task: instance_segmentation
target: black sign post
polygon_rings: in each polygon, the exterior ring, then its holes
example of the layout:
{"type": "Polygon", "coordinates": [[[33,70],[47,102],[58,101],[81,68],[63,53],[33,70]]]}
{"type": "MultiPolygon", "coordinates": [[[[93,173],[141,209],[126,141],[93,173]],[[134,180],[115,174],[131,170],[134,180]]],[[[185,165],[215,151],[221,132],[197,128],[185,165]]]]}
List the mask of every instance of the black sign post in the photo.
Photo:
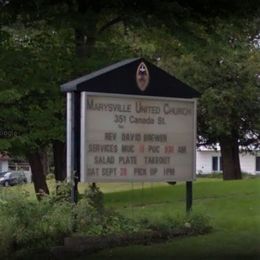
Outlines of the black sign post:
{"type": "Polygon", "coordinates": [[[188,181],[187,183],[186,181],[186,212],[189,214],[191,212],[192,208],[193,195],[192,186],[192,181],[188,181]]]}

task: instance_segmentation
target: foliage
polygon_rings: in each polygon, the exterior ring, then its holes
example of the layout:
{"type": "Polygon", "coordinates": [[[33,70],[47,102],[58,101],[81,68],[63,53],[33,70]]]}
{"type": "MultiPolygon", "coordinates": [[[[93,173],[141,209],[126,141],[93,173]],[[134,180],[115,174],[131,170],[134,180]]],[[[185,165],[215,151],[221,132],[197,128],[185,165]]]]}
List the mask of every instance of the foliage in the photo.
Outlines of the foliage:
{"type": "Polygon", "coordinates": [[[104,196],[99,187],[94,183],[91,185],[89,185],[89,190],[88,188],[85,192],[85,196],[88,200],[91,206],[96,209],[101,213],[103,212],[104,208],[104,196]]]}
{"type": "Polygon", "coordinates": [[[108,240],[121,237],[128,241],[135,243],[141,243],[154,236],[167,239],[168,235],[164,238],[161,232],[167,234],[175,234],[175,232],[180,232],[184,234],[203,233],[210,231],[208,219],[200,214],[192,214],[189,216],[180,215],[176,217],[164,217],[159,221],[155,222],[149,218],[139,220],[135,220],[99,205],[95,209],[93,201],[101,203],[101,199],[94,199],[95,195],[100,198],[100,190],[95,188],[85,194],[76,205],[68,202],[68,196],[69,186],[62,183],[59,187],[57,195],[53,194],[45,197],[39,202],[32,199],[27,192],[15,189],[4,189],[0,190],[0,248],[3,256],[7,256],[12,252],[18,255],[25,255],[33,249],[45,249],[62,243],[64,237],[76,232],[77,235],[83,235],[89,237],[107,237],[108,240]],[[152,234],[155,232],[152,236],[147,234],[152,234]]]}
{"type": "Polygon", "coordinates": [[[54,180],[55,178],[54,174],[50,173],[48,175],[47,173],[46,180],[54,180]]]}
{"type": "Polygon", "coordinates": [[[104,1],[70,1],[66,2],[38,1],[31,2],[12,0],[1,2],[1,24],[6,25],[1,27],[1,52],[0,61],[3,65],[0,71],[0,104],[1,112],[0,119],[1,127],[18,134],[9,139],[0,140],[0,148],[17,153],[25,153],[27,149],[32,150],[46,145],[55,140],[64,140],[64,101],[59,92],[60,83],[95,70],[115,61],[135,55],[140,55],[157,62],[158,66],[163,67],[202,92],[202,97],[199,103],[199,133],[204,142],[216,142],[220,137],[234,135],[235,130],[241,143],[248,147],[248,139],[258,139],[259,127],[259,104],[258,100],[259,90],[254,83],[255,73],[259,73],[259,53],[252,46],[256,45],[256,37],[259,33],[258,18],[259,8],[255,1],[217,1],[194,1],[148,1],[130,2],[117,0],[108,4],[104,1]]]}
{"type": "Polygon", "coordinates": [[[63,139],[64,131],[61,121],[63,118],[62,114],[63,101],[57,86],[61,79],[66,77],[66,73],[72,65],[72,60],[71,51],[72,45],[68,35],[65,31],[55,33],[50,29],[43,26],[37,29],[27,29],[22,27],[11,30],[6,28],[6,32],[10,35],[9,40],[4,42],[1,47],[1,64],[3,65],[0,70],[2,75],[0,88],[1,92],[1,128],[14,131],[18,134],[8,139],[10,146],[10,150],[17,154],[24,154],[27,152],[47,144],[53,139],[63,139]]]}
{"type": "MultiPolygon", "coordinates": [[[[199,178],[211,178],[215,179],[213,178],[219,179],[223,178],[223,172],[211,172],[213,173],[205,174],[200,174],[202,173],[195,175],[199,178]]],[[[246,172],[242,172],[243,179],[252,179],[259,178],[260,176],[259,176],[256,174],[254,174],[246,172]]]]}
{"type": "MultiPolygon", "coordinates": [[[[233,135],[236,131],[241,145],[247,146],[259,139],[259,119],[260,107],[258,98],[259,96],[259,87],[257,80],[260,69],[259,64],[260,52],[255,42],[259,36],[259,23],[257,9],[250,16],[239,16],[235,13],[226,17],[218,16],[207,17],[206,15],[201,17],[195,16],[191,17],[185,24],[181,32],[173,33],[173,38],[177,39],[180,44],[179,53],[173,57],[168,57],[164,55],[161,63],[164,68],[173,73],[182,80],[200,91],[202,95],[199,101],[198,112],[198,131],[200,143],[213,144],[219,141],[222,136],[228,136],[233,135]]],[[[172,51],[169,47],[165,46],[165,53],[172,51]]]]}
{"type": "Polygon", "coordinates": [[[241,174],[239,165],[238,150],[238,145],[243,146],[249,150],[260,145],[260,125],[259,121],[260,107],[259,96],[260,90],[258,81],[258,77],[260,70],[259,64],[260,54],[258,43],[259,33],[259,6],[248,16],[242,9],[238,12],[224,16],[217,14],[210,16],[204,15],[200,16],[196,13],[184,23],[183,30],[172,33],[172,37],[178,40],[180,44],[179,53],[175,51],[176,55],[172,57],[167,53],[174,53],[170,46],[165,45],[165,50],[162,57],[161,65],[185,82],[194,87],[202,93],[201,97],[198,102],[198,141],[199,145],[209,145],[219,143],[222,151],[224,179],[240,178],[241,174]]]}
{"type": "Polygon", "coordinates": [[[54,203],[59,202],[71,202],[71,183],[63,182],[58,182],[60,183],[56,183],[56,190],[53,192],[51,198],[50,196],[50,200],[54,203]]]}
{"type": "Polygon", "coordinates": [[[214,172],[206,174],[200,173],[196,175],[198,178],[223,178],[223,172],[214,172]]]}
{"type": "Polygon", "coordinates": [[[72,208],[71,204],[63,202],[64,203],[56,203],[55,206],[51,203],[50,199],[46,198],[40,202],[35,201],[31,201],[26,193],[21,193],[9,192],[2,195],[2,199],[3,203],[0,204],[1,211],[0,218],[0,223],[1,236],[0,247],[2,252],[9,253],[10,251],[17,250],[24,248],[39,248],[46,247],[61,242],[64,235],[70,234],[72,231],[72,221],[71,214],[72,208]]]}
{"type": "MultiPolygon", "coordinates": [[[[158,3],[157,1],[137,3],[128,3],[124,1],[116,1],[108,5],[103,1],[97,3],[90,1],[80,11],[81,1],[51,3],[52,9],[49,1],[36,1],[34,5],[13,0],[3,6],[2,23],[8,26],[2,27],[1,63],[3,66],[0,71],[1,86],[6,90],[1,93],[4,103],[9,105],[9,109],[2,114],[2,122],[6,122],[5,118],[13,118],[6,127],[15,130],[19,135],[17,143],[30,147],[48,142],[52,139],[64,140],[64,131],[62,122],[64,113],[63,101],[59,93],[59,84],[69,79],[95,70],[105,65],[124,58],[135,55],[141,55],[154,60],[158,59],[158,65],[164,67],[195,87],[203,91],[212,85],[213,80],[218,86],[222,82],[232,82],[226,77],[220,82],[215,82],[216,76],[222,77],[224,71],[239,72],[240,67],[248,71],[254,67],[252,58],[248,63],[241,67],[240,63],[243,59],[239,48],[235,48],[232,55],[227,41],[231,41],[237,46],[240,40],[247,36],[247,27],[251,27],[251,19],[255,25],[254,12],[252,18],[237,20],[237,15],[244,12],[244,1],[239,1],[242,7],[237,8],[233,18],[229,16],[225,17],[222,5],[217,5],[210,0],[203,4],[199,3],[195,5],[187,1],[186,3],[165,1],[158,3]],[[75,51],[77,47],[77,40],[74,33],[79,30],[90,39],[94,36],[93,48],[86,58],[78,57],[75,51]],[[201,5],[211,13],[216,12],[211,19],[205,14],[201,17],[200,9],[201,5]],[[223,57],[225,61],[221,67],[216,65],[223,57]],[[237,68],[231,69],[231,64],[238,64],[237,68]],[[166,18],[167,14],[171,14],[171,19],[166,18]]],[[[205,99],[201,102],[204,107],[213,103],[209,95],[205,92],[205,99]]],[[[252,97],[254,93],[247,89],[241,96],[248,94],[252,97]]],[[[217,99],[215,103],[229,106],[234,104],[221,102],[217,99]]],[[[232,5],[226,3],[227,15],[232,5]]],[[[5,139],[1,147],[9,147],[5,139]]],[[[252,11],[253,3],[249,3],[248,10],[252,11]]],[[[214,96],[219,95],[222,90],[213,92],[214,96]]],[[[207,121],[210,116],[206,119],[202,114],[203,121],[207,121]]],[[[226,131],[227,126],[219,125],[226,131]]],[[[209,122],[209,127],[217,124],[209,122]]]]}
{"type": "Polygon", "coordinates": [[[76,221],[75,222],[75,231],[78,233],[90,235],[103,235],[119,233],[126,233],[138,231],[140,227],[138,223],[123,216],[111,210],[104,208],[103,199],[103,195],[98,188],[91,186],[90,189],[85,192],[85,196],[81,199],[75,207],[74,212],[76,221]]]}
{"type": "Polygon", "coordinates": [[[69,235],[73,232],[89,235],[102,235],[120,233],[129,233],[139,230],[139,225],[135,222],[111,210],[104,209],[104,206],[96,208],[93,205],[93,193],[90,200],[88,194],[75,205],[69,202],[68,192],[70,187],[69,185],[61,184],[57,190],[57,195],[53,194],[45,197],[39,202],[32,200],[27,192],[16,190],[12,190],[5,192],[0,190],[0,242],[0,248],[3,255],[8,254],[12,251],[22,250],[36,248],[47,248],[63,242],[64,237],[69,235]]]}

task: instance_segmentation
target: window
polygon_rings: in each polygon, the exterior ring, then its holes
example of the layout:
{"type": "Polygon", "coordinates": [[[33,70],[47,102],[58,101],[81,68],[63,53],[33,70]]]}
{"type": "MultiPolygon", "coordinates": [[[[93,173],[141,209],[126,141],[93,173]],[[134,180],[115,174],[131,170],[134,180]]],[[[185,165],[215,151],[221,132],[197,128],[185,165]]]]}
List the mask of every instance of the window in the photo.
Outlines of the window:
{"type": "Polygon", "coordinates": [[[213,172],[217,172],[222,171],[222,158],[219,156],[213,156],[212,159],[212,170],[213,172]]]}
{"type": "Polygon", "coordinates": [[[214,156],[212,158],[212,171],[218,171],[218,157],[214,156]]]}
{"type": "Polygon", "coordinates": [[[256,156],[256,172],[260,172],[260,156],[256,156]]]}

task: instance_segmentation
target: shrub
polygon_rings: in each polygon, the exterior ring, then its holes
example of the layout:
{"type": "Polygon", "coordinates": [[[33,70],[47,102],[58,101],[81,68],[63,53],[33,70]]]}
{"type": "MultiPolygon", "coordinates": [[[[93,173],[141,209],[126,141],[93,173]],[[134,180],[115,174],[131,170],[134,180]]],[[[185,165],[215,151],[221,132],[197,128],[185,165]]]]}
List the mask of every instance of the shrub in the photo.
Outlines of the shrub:
{"type": "Polygon", "coordinates": [[[50,197],[52,202],[71,202],[71,183],[63,182],[58,182],[60,183],[56,183],[56,191],[53,193],[52,193],[50,197]]]}
{"type": "Polygon", "coordinates": [[[5,196],[5,197],[0,204],[0,246],[1,252],[5,251],[5,254],[12,250],[18,250],[22,248],[40,248],[49,246],[59,242],[64,235],[69,235],[72,231],[72,205],[66,202],[53,204],[50,198],[46,197],[40,202],[31,200],[26,194],[26,193],[9,191],[5,196]]]}
{"type": "Polygon", "coordinates": [[[28,193],[11,189],[5,192],[4,196],[0,194],[0,249],[3,255],[14,251],[30,249],[34,248],[47,248],[63,242],[63,238],[76,231],[76,232],[87,235],[104,235],[108,234],[132,232],[138,230],[138,225],[133,221],[113,211],[105,209],[103,203],[103,195],[98,188],[94,188],[87,191],[81,200],[75,205],[70,202],[70,186],[66,184],[61,184],[58,188],[56,193],[45,197],[39,202],[31,198],[28,193]]]}
{"type": "Polygon", "coordinates": [[[55,175],[52,173],[50,173],[46,175],[46,180],[54,180],[55,179],[55,175]]]}
{"type": "MultiPolygon", "coordinates": [[[[0,194],[0,243],[1,257],[5,257],[11,252],[15,252],[19,254],[25,254],[32,249],[43,249],[63,243],[63,238],[70,235],[74,232],[89,236],[107,236],[111,238],[122,235],[128,239],[128,235],[138,232],[147,239],[147,232],[155,232],[157,237],[164,233],[164,237],[171,237],[177,229],[181,234],[194,233],[204,233],[210,230],[210,226],[209,219],[201,214],[180,215],[176,217],[164,217],[156,222],[149,219],[145,219],[138,222],[128,218],[112,210],[105,208],[103,204],[103,195],[97,187],[90,188],[76,205],[69,202],[70,190],[68,184],[63,184],[57,190],[57,194],[46,196],[39,202],[33,199],[25,192],[9,189],[4,193],[0,194]]],[[[141,237],[136,236],[138,241],[142,241],[141,237]]]]}
{"type": "Polygon", "coordinates": [[[100,212],[101,214],[104,209],[104,196],[102,192],[100,191],[99,186],[98,188],[94,182],[92,185],[89,185],[89,189],[85,191],[85,198],[88,200],[89,204],[99,212],[100,212]]]}
{"type": "Polygon", "coordinates": [[[124,233],[138,231],[139,225],[134,221],[117,213],[114,211],[106,209],[103,204],[103,195],[100,190],[95,187],[85,192],[85,195],[78,203],[74,208],[75,224],[75,232],[88,235],[103,235],[115,233],[124,233]]]}
{"type": "Polygon", "coordinates": [[[221,172],[211,172],[213,173],[201,174],[203,173],[198,173],[196,176],[200,178],[223,178],[223,173],[221,172]]]}
{"type": "Polygon", "coordinates": [[[1,254],[3,257],[7,255],[10,250],[11,252],[13,244],[14,240],[13,241],[14,225],[11,224],[14,222],[12,217],[6,218],[0,216],[0,246],[1,254]]]}
{"type": "Polygon", "coordinates": [[[184,227],[186,223],[188,223],[190,224],[190,228],[192,228],[192,232],[198,234],[202,234],[206,232],[209,232],[212,228],[210,221],[210,218],[206,215],[201,214],[203,213],[193,213],[191,214],[186,216],[184,225],[184,227]]]}

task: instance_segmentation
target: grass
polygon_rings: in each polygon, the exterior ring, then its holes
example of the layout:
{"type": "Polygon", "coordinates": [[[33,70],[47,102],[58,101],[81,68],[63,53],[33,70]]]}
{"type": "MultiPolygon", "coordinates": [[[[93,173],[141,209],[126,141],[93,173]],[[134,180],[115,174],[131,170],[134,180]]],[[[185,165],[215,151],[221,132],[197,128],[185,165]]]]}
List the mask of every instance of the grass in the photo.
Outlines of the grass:
{"type": "MultiPolygon", "coordinates": [[[[193,188],[193,211],[208,215],[211,219],[213,227],[213,232],[202,236],[178,238],[165,243],[142,246],[131,246],[106,250],[90,256],[83,256],[78,259],[105,259],[109,258],[116,259],[150,259],[152,255],[153,259],[159,258],[164,259],[260,259],[260,179],[247,179],[239,181],[224,181],[212,178],[210,179],[204,178],[194,182],[193,188]]],[[[163,183],[157,183],[139,184],[135,183],[111,184],[100,184],[101,190],[105,192],[105,206],[114,208],[124,215],[135,219],[149,217],[154,221],[158,221],[171,216],[176,216],[185,212],[185,186],[183,182],[173,186],[163,183]]],[[[33,193],[32,185],[25,185],[24,188],[33,193]]],[[[88,186],[85,184],[80,184],[80,191],[82,191],[88,186]]],[[[12,189],[20,189],[23,187],[12,187],[12,189]]],[[[50,183],[51,189],[55,186],[50,183]]]]}
{"type": "MultiPolygon", "coordinates": [[[[148,188],[162,186],[168,186],[168,184],[166,183],[161,182],[157,183],[130,183],[126,182],[124,183],[106,183],[98,184],[98,185],[101,189],[103,193],[111,193],[123,191],[147,189],[148,188]]],[[[33,184],[29,183],[31,184],[19,185],[10,187],[9,186],[7,190],[6,188],[0,186],[0,190],[3,194],[4,193],[9,190],[22,190],[27,192],[31,195],[33,199],[36,198],[35,195],[33,184]]],[[[80,193],[82,194],[88,187],[88,183],[79,183],[78,188],[80,193]]],[[[54,180],[48,180],[47,182],[50,192],[54,192],[55,190],[55,184],[54,180]]]]}
{"type": "MultiPolygon", "coordinates": [[[[121,258],[122,256],[127,259],[143,258],[147,259],[152,256],[156,258],[167,259],[231,259],[260,259],[260,179],[250,179],[239,181],[225,181],[220,180],[208,181],[199,181],[194,184],[194,192],[193,211],[205,213],[211,218],[214,229],[212,233],[202,236],[181,238],[165,243],[146,246],[134,246],[105,250],[90,257],[88,259],[115,258],[121,258]]],[[[162,186],[152,187],[141,190],[133,190],[115,193],[110,193],[105,196],[107,206],[113,207],[117,209],[122,213],[134,218],[150,217],[155,220],[182,213],[185,211],[185,188],[183,184],[173,186],[162,186]]],[[[83,257],[79,259],[87,259],[83,257]]]]}

